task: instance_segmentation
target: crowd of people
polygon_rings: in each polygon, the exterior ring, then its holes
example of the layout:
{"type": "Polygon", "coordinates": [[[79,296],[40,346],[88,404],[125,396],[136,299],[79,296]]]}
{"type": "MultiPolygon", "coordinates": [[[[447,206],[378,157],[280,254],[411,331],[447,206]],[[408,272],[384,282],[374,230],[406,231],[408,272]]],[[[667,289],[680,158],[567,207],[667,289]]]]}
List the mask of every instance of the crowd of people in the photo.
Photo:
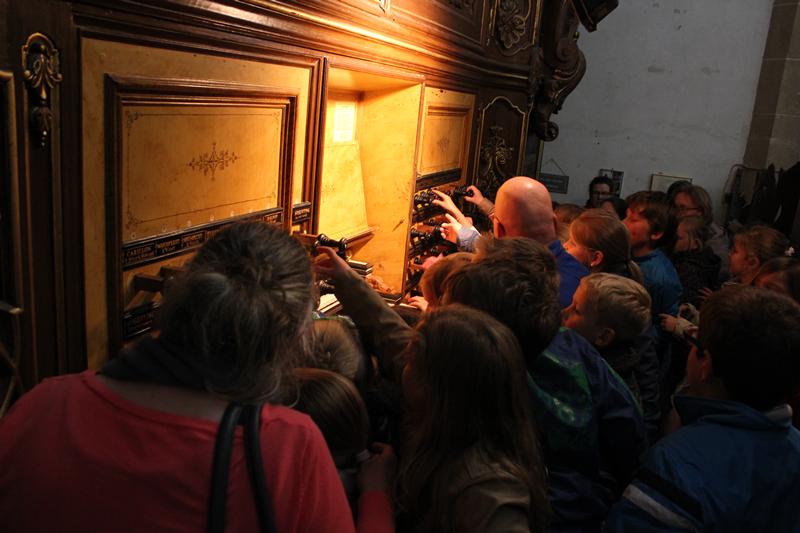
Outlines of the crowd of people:
{"type": "Polygon", "coordinates": [[[493,229],[484,235],[447,194],[437,191],[437,203],[448,215],[441,232],[460,249],[427,267],[420,281],[421,294],[396,307],[388,304],[333,249],[320,247],[314,257],[282,229],[261,223],[238,223],[218,233],[166,287],[156,334],[139,339],[97,370],[48,379],[22,397],[0,423],[0,511],[4,530],[223,531],[505,532],[684,531],[800,531],[800,432],[796,429],[800,381],[800,268],[786,237],[764,224],[740,229],[732,238],[714,222],[710,198],[703,189],[685,182],[668,193],[645,191],[617,199],[610,179],[594,179],[586,206],[555,206],[542,183],[520,175],[504,182],[492,202],[471,185],[474,217],[487,217],[493,229]],[[332,283],[343,311],[335,317],[316,313],[315,277],[332,283]]]}

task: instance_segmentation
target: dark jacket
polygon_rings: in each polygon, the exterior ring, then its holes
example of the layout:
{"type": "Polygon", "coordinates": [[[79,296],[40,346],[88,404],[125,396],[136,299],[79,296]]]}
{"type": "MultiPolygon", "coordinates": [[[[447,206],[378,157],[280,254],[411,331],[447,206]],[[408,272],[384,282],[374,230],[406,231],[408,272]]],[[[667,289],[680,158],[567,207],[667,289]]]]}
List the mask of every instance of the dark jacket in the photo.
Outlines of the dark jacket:
{"type": "Polygon", "coordinates": [[[704,250],[680,252],[673,254],[672,261],[678,274],[683,289],[681,297],[681,303],[690,303],[699,308],[702,302],[700,292],[702,288],[716,289],[720,270],[721,259],[709,248],[702,249],[704,250]]]}
{"type": "Polygon", "coordinates": [[[654,342],[655,330],[652,326],[647,332],[641,335],[631,345],[613,345],[600,351],[601,355],[625,382],[639,402],[642,410],[643,418],[649,442],[657,440],[660,430],[661,412],[660,403],[659,367],[654,342]]]}
{"type": "Polygon", "coordinates": [[[791,426],[791,412],[788,406],[780,406],[768,412],[759,412],[741,403],[688,396],[675,396],[675,406],[684,426],[658,443],[648,452],[643,467],[625,491],[623,499],[611,510],[607,522],[609,532],[702,531],[737,532],[765,531],[800,532],[800,513],[796,510],[800,497],[800,432],[791,426]]]}
{"type": "Polygon", "coordinates": [[[533,360],[529,372],[532,405],[548,468],[548,491],[553,513],[549,531],[598,531],[610,505],[630,478],[646,448],[646,437],[640,409],[630,390],[589,343],[573,330],[562,328],[545,351],[533,360]]]}

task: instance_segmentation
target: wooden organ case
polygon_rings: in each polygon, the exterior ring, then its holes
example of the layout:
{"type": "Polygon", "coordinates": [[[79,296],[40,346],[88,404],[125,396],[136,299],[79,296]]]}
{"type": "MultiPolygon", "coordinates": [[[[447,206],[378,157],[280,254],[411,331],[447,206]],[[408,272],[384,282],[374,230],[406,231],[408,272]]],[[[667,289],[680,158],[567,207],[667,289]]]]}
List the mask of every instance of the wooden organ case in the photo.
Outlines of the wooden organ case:
{"type": "Polygon", "coordinates": [[[311,240],[319,234],[346,241],[352,258],[379,279],[385,292],[399,296],[414,287],[423,257],[439,250],[434,227],[442,218],[429,204],[428,189],[454,190],[475,183],[491,197],[503,180],[522,172],[529,129],[536,141],[555,138],[549,118],[583,74],[583,59],[574,44],[579,11],[570,0],[149,0],[0,0],[0,24],[7,41],[0,53],[0,157],[3,170],[0,263],[0,347],[12,370],[3,379],[22,390],[46,376],[98,366],[124,343],[150,327],[162,285],[208,237],[238,219],[265,219],[311,240]]]}

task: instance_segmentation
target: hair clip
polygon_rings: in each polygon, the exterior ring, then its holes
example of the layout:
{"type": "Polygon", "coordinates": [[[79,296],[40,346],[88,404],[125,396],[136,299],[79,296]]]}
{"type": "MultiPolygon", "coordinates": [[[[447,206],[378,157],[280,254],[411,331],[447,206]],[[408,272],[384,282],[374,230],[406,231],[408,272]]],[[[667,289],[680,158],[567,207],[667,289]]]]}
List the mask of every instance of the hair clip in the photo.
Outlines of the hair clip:
{"type": "Polygon", "coordinates": [[[795,250],[793,246],[789,246],[785,251],[785,256],[788,257],[793,257],[795,254],[795,250]]]}

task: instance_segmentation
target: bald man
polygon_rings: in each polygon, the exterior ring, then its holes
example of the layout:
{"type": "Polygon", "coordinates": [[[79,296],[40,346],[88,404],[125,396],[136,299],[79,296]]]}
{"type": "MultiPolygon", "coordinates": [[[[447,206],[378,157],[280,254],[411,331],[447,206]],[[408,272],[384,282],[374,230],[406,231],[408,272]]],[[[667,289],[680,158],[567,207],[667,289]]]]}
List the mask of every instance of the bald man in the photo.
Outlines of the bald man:
{"type": "MultiPolygon", "coordinates": [[[[536,180],[525,176],[516,176],[505,181],[497,192],[496,201],[494,205],[480,193],[478,189],[471,185],[473,196],[464,198],[475,204],[493,220],[493,230],[495,238],[514,237],[527,237],[546,245],[555,257],[560,278],[559,293],[559,302],[563,309],[570,305],[581,278],[589,274],[588,270],[573,257],[565,251],[556,234],[556,218],[552,208],[552,200],[545,186],[536,180]]],[[[474,227],[466,224],[466,218],[455,216],[448,225],[457,233],[459,247],[471,250],[479,233],[474,227]]]]}

